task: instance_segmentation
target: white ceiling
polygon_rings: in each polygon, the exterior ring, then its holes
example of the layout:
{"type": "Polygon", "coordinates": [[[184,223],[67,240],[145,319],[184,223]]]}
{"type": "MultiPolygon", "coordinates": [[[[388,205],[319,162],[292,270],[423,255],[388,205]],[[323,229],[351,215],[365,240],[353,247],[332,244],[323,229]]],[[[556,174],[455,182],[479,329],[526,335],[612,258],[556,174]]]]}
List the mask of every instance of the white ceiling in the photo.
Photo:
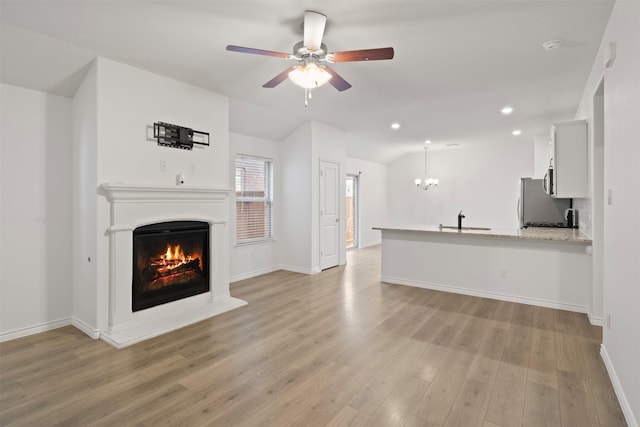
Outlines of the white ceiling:
{"type": "Polygon", "coordinates": [[[524,141],[547,132],[552,121],[572,120],[613,5],[613,0],[534,1],[514,0],[492,1],[429,1],[425,0],[347,1],[232,0],[228,1],[57,1],[1,0],[1,82],[72,97],[94,56],[103,56],[215,91],[230,98],[230,127],[233,132],[279,141],[304,122],[315,119],[349,133],[348,156],[384,163],[392,161],[406,153],[421,151],[423,140],[431,139],[435,148],[455,143],[461,146],[490,142],[524,141]],[[227,43],[290,53],[294,44],[302,38],[301,22],[305,9],[316,10],[329,16],[324,41],[330,52],[393,46],[396,54],[394,60],[333,64],[333,68],[354,86],[341,94],[328,84],[314,91],[310,107],[304,108],[304,91],[287,80],[272,90],[260,86],[293,63],[281,59],[225,51],[227,43]],[[561,48],[546,53],[541,44],[550,39],[564,40],[561,48]],[[502,116],[498,110],[509,103],[516,111],[509,117],[502,116]],[[393,120],[403,125],[395,132],[388,127],[393,120]],[[523,131],[517,139],[510,132],[517,127],[523,131]]]}

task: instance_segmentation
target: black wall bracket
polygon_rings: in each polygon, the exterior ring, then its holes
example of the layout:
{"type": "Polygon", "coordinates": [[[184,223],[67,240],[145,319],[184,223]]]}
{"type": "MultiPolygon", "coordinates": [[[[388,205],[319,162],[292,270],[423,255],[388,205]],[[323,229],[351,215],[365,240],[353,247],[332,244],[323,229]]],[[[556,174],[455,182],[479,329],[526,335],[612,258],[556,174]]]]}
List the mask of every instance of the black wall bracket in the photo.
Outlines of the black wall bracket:
{"type": "Polygon", "coordinates": [[[156,138],[159,145],[188,150],[192,150],[194,144],[199,145],[209,146],[209,133],[198,131],[188,128],[163,122],[156,122],[154,125],[154,138],[156,138]]]}

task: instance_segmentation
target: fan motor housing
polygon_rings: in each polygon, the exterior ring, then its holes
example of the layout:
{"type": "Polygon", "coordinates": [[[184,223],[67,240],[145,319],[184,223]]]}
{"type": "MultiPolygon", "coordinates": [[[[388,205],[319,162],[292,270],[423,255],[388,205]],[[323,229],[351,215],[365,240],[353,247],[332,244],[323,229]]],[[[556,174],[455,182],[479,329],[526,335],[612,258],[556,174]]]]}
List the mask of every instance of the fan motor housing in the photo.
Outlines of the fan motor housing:
{"type": "Polygon", "coordinates": [[[310,56],[314,56],[319,59],[323,59],[326,55],[328,50],[326,44],[322,43],[320,48],[316,50],[310,50],[304,46],[304,42],[300,41],[294,45],[293,50],[293,55],[299,59],[303,59],[310,56]]]}

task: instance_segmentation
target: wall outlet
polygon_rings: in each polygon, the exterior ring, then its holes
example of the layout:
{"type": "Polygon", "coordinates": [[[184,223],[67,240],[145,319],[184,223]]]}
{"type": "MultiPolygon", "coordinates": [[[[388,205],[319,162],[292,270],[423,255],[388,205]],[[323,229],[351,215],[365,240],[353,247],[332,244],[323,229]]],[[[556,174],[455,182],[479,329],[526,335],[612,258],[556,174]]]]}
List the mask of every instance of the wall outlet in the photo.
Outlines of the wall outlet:
{"type": "Polygon", "coordinates": [[[611,328],[611,314],[609,313],[607,313],[606,320],[606,325],[608,330],[612,329],[611,328]]]}
{"type": "Polygon", "coordinates": [[[189,173],[192,174],[192,175],[196,173],[196,165],[194,161],[191,161],[189,164],[189,173]]]}
{"type": "Polygon", "coordinates": [[[509,271],[506,269],[502,269],[500,272],[500,276],[502,279],[506,279],[509,278],[509,271]]]}
{"type": "Polygon", "coordinates": [[[166,160],[160,160],[160,172],[166,172],[167,168],[167,164],[166,160]]]}

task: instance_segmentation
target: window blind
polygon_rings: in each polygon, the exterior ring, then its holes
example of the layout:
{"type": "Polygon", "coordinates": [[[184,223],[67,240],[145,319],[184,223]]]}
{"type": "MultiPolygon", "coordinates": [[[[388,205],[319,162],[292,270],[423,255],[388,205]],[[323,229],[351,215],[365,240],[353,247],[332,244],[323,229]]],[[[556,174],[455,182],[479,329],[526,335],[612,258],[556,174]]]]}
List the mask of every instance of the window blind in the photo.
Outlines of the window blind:
{"type": "Polygon", "coordinates": [[[273,217],[272,213],[273,161],[269,159],[242,155],[236,158],[235,167],[236,219],[236,244],[251,243],[272,238],[273,217]]]}

